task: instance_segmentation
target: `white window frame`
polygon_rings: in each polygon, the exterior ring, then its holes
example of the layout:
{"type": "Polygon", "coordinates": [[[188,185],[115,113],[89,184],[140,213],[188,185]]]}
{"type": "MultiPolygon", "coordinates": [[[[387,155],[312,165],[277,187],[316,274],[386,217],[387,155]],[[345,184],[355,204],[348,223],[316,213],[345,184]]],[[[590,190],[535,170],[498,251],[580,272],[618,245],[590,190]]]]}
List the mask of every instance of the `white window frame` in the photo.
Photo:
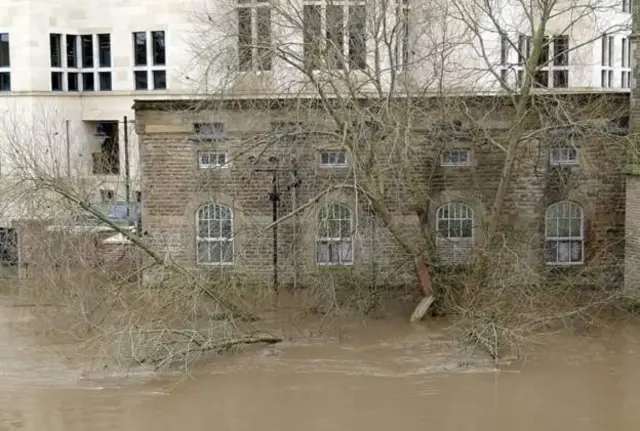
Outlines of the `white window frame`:
{"type": "Polygon", "coordinates": [[[452,201],[443,204],[436,209],[436,231],[438,238],[448,241],[456,241],[473,240],[475,237],[475,212],[472,207],[462,202],[456,201],[452,201]],[[452,226],[451,227],[452,222],[460,222],[460,232],[463,233],[462,223],[470,220],[471,226],[471,231],[469,236],[451,236],[452,226]],[[440,224],[445,220],[447,223],[446,235],[443,235],[440,228],[440,224]],[[447,212],[447,215],[444,214],[446,208],[447,212]]]}
{"type": "MultiPolygon", "coordinates": [[[[196,264],[206,266],[232,266],[234,263],[235,252],[234,235],[234,216],[233,211],[230,207],[223,205],[209,202],[200,206],[195,213],[196,229],[195,235],[196,239],[196,264]],[[217,243],[220,245],[219,260],[202,260],[200,252],[200,244],[214,244],[217,243]],[[207,223],[207,230],[210,231],[217,223],[218,236],[211,235],[207,236],[200,236],[201,227],[201,223],[207,223]],[[227,261],[223,259],[223,250],[222,245],[231,243],[231,260],[227,261]],[[222,235],[223,225],[226,221],[229,225],[229,237],[222,235]],[[205,208],[209,209],[208,217],[203,217],[205,208]],[[222,211],[224,211],[228,217],[222,217],[222,211]],[[219,215],[216,219],[215,215],[216,210],[219,215]]],[[[212,250],[208,247],[209,259],[212,250]]]]}
{"type": "Polygon", "coordinates": [[[622,0],[622,6],[621,8],[622,12],[627,13],[632,13],[633,1],[634,0],[622,0]]]}
{"type": "Polygon", "coordinates": [[[585,222],[584,211],[582,206],[572,201],[565,200],[554,203],[548,206],[545,215],[545,260],[547,265],[552,266],[567,266],[580,265],[584,264],[585,246],[584,230],[585,222]],[[569,261],[560,261],[560,244],[569,245],[569,261]],[[580,260],[572,260],[572,253],[571,244],[580,241],[580,260]],[[561,220],[568,220],[569,226],[569,236],[559,236],[561,220]],[[556,258],[552,261],[549,260],[549,247],[552,242],[556,244],[556,258]],[[571,222],[579,219],[579,232],[576,236],[572,234],[571,222]],[[555,221],[555,235],[551,235],[549,231],[549,225],[555,221]],[[556,209],[556,215],[552,217],[551,212],[556,209]],[[574,216],[574,210],[577,210],[578,216],[574,216]],[[563,214],[557,214],[562,210],[563,214]]]}
{"type": "Polygon", "coordinates": [[[329,151],[321,151],[319,154],[319,166],[322,168],[345,168],[349,167],[349,159],[347,151],[331,150],[329,151]],[[331,163],[332,155],[336,161],[340,155],[344,155],[344,163],[339,162],[331,163]],[[328,162],[326,163],[323,162],[323,157],[326,155],[328,162]]]}
{"type": "Polygon", "coordinates": [[[446,167],[450,167],[469,166],[471,163],[470,159],[471,157],[471,151],[467,149],[449,149],[447,150],[443,150],[440,155],[440,166],[446,167]],[[465,161],[463,162],[460,161],[456,162],[445,161],[445,157],[447,154],[451,156],[452,155],[458,155],[458,161],[463,153],[466,157],[465,161]]]}
{"type": "MultiPolygon", "coordinates": [[[[570,68],[571,64],[569,56],[571,52],[571,38],[566,34],[552,34],[544,37],[547,42],[548,60],[545,66],[540,67],[534,64],[534,72],[547,72],[547,87],[542,87],[537,85],[535,76],[532,77],[534,86],[538,88],[567,88],[571,86],[570,73],[570,68]],[[556,54],[556,44],[555,39],[562,37],[568,37],[565,54],[567,56],[567,64],[563,65],[555,64],[556,54]],[[566,72],[567,76],[567,86],[563,87],[556,85],[555,72],[566,72]]],[[[532,46],[532,36],[522,34],[518,34],[516,55],[516,61],[513,66],[516,74],[516,83],[519,88],[522,84],[527,60],[531,54],[532,46]],[[520,64],[520,57],[524,60],[520,64]]],[[[501,77],[504,81],[507,72],[501,73],[501,77]]],[[[503,71],[505,67],[510,68],[510,65],[506,66],[503,65],[503,71]]],[[[508,59],[511,55],[507,53],[508,59]]]]}
{"type": "MultiPolygon", "coordinates": [[[[627,37],[622,39],[621,44],[621,88],[631,88],[631,74],[632,54],[631,37],[627,37]]],[[[626,0],[629,2],[632,0],[626,0]]]]}
{"type": "Polygon", "coordinates": [[[396,22],[396,32],[395,37],[396,41],[395,48],[395,66],[398,71],[406,71],[411,60],[410,41],[410,34],[411,28],[410,24],[411,10],[411,0],[396,0],[396,12],[395,16],[396,22]]]}
{"type": "Polygon", "coordinates": [[[130,32],[130,37],[132,61],[132,69],[131,76],[133,80],[132,85],[133,91],[167,91],[169,88],[169,75],[167,70],[168,58],[168,53],[167,44],[168,33],[166,29],[159,28],[159,29],[150,30],[146,31],[142,30],[130,32]],[[164,32],[164,38],[165,64],[161,65],[153,65],[153,33],[157,32],[164,32]],[[146,41],[146,65],[135,65],[135,43],[134,34],[138,33],[145,33],[146,41]],[[147,77],[147,89],[135,89],[135,72],[145,72],[147,77]],[[165,88],[154,88],[154,71],[165,71],[165,88]]]}
{"type": "Polygon", "coordinates": [[[318,212],[317,217],[316,240],[316,264],[319,266],[349,266],[354,264],[354,247],[353,234],[354,226],[353,213],[350,208],[343,204],[337,203],[329,203],[321,208],[318,212]],[[340,227],[339,236],[333,237],[325,236],[321,236],[319,231],[322,227],[322,223],[329,223],[329,221],[337,222],[340,227]],[[329,248],[326,261],[320,260],[320,247],[326,244],[329,248]],[[338,261],[331,261],[331,246],[338,247],[338,261]],[[347,244],[349,252],[347,258],[343,257],[340,247],[347,244]],[[349,221],[349,232],[346,233],[342,232],[342,222],[349,221]],[[348,214],[348,218],[338,216],[334,215],[336,210],[348,214]]]}
{"type": "MultiPolygon", "coordinates": [[[[239,15],[239,9],[249,9],[251,22],[251,66],[247,69],[241,69],[238,64],[239,73],[253,73],[260,74],[266,72],[271,72],[273,69],[275,56],[270,51],[270,66],[267,70],[262,68],[260,62],[260,57],[258,25],[258,10],[268,8],[270,13],[269,18],[271,43],[273,46],[273,25],[272,4],[267,0],[236,0],[236,7],[239,15]]],[[[239,27],[239,16],[236,15],[237,23],[239,27]]],[[[239,46],[235,46],[238,50],[238,60],[239,58],[239,46]]]]}
{"type": "MultiPolygon", "coordinates": [[[[343,42],[343,49],[342,56],[347,70],[363,70],[359,68],[350,66],[349,47],[349,40],[350,36],[349,29],[349,11],[350,7],[359,6],[365,7],[365,17],[367,16],[368,9],[366,0],[303,0],[303,6],[316,6],[320,7],[321,14],[320,33],[322,36],[321,41],[318,42],[323,50],[326,48],[327,40],[327,6],[340,6],[343,10],[343,22],[342,26],[343,42]]],[[[368,53],[369,31],[370,28],[368,20],[365,18],[365,33],[368,37],[365,41],[365,71],[369,63],[368,53]]],[[[327,58],[320,58],[321,68],[328,68],[327,62],[327,58]]],[[[308,61],[305,57],[304,61],[308,61]]]]}
{"type": "Polygon", "coordinates": [[[576,166],[580,165],[580,151],[575,146],[571,145],[560,145],[549,148],[549,164],[553,166],[576,166]],[[575,157],[571,157],[571,154],[575,154],[575,157]]]}
{"type": "Polygon", "coordinates": [[[228,153],[223,151],[207,150],[198,151],[198,165],[199,169],[222,169],[231,167],[231,161],[229,160],[228,153]],[[209,158],[209,162],[205,162],[203,160],[204,156],[206,156],[209,158]],[[224,163],[220,163],[220,158],[224,158],[224,163]],[[213,163],[210,162],[213,158],[217,161],[213,163]]]}
{"type": "Polygon", "coordinates": [[[600,39],[601,53],[601,62],[600,85],[603,88],[609,88],[614,87],[614,67],[615,65],[614,61],[615,51],[615,40],[614,36],[604,33],[600,39]]]}

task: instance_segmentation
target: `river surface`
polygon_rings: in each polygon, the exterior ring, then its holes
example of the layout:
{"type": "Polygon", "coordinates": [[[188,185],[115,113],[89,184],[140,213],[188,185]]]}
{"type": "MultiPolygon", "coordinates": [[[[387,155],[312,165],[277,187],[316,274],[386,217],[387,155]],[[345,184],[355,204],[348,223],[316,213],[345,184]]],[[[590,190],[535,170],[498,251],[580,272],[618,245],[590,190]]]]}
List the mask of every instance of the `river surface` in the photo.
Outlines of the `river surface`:
{"type": "Polygon", "coordinates": [[[352,325],[339,340],[320,341],[300,340],[266,348],[258,348],[194,368],[190,377],[87,378],[48,348],[44,348],[11,327],[24,316],[20,309],[0,309],[0,430],[67,431],[181,431],[307,431],[450,430],[509,431],[596,430],[611,431],[640,430],[640,324],[622,323],[606,328],[596,336],[559,335],[545,338],[545,343],[528,354],[526,362],[504,366],[497,372],[491,362],[466,357],[449,343],[434,324],[410,325],[403,320],[388,319],[352,325]]]}

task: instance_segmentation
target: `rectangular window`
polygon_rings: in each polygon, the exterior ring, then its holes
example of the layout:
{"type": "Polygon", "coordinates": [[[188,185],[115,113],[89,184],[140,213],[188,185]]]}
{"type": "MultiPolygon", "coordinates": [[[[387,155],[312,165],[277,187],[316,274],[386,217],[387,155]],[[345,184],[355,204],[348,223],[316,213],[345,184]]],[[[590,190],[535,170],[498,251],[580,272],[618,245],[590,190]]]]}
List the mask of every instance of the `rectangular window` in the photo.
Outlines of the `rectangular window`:
{"type": "Polygon", "coordinates": [[[344,151],[328,151],[320,153],[320,167],[348,167],[347,153],[344,151]]]}
{"type": "Polygon", "coordinates": [[[211,123],[194,123],[194,131],[198,139],[203,140],[212,141],[224,139],[226,136],[226,131],[225,124],[220,122],[215,122],[211,123]]]}
{"type": "Polygon", "coordinates": [[[153,65],[165,65],[166,63],[165,35],[165,31],[151,31],[152,47],[152,53],[153,65]]]}
{"type": "Polygon", "coordinates": [[[238,66],[240,71],[267,71],[272,69],[272,45],[271,22],[271,12],[270,3],[264,0],[238,0],[240,4],[237,9],[238,41],[238,66]]]}
{"type": "Polygon", "coordinates": [[[365,6],[351,6],[349,10],[349,67],[352,69],[360,69],[362,70],[366,68],[366,36],[366,11],[365,6]]]}
{"type": "Polygon", "coordinates": [[[83,68],[93,68],[94,66],[93,40],[93,35],[81,35],[80,37],[81,41],[81,45],[82,65],[83,68]]]}
{"type": "Polygon", "coordinates": [[[271,9],[268,7],[258,7],[257,10],[257,62],[256,69],[262,71],[269,71],[272,67],[272,51],[271,28],[271,9]]]}
{"type": "Polygon", "coordinates": [[[62,91],[64,90],[63,79],[63,72],[51,72],[51,90],[54,91],[62,91]]]}
{"type": "Polygon", "coordinates": [[[395,62],[399,70],[402,70],[406,68],[409,62],[409,35],[410,27],[409,19],[410,13],[409,0],[396,0],[396,18],[397,22],[395,54],[395,62]]]}
{"type": "Polygon", "coordinates": [[[510,44],[509,40],[506,35],[501,35],[501,40],[500,63],[502,66],[508,65],[509,55],[509,48],[510,44]]]}
{"type": "Polygon", "coordinates": [[[111,72],[99,72],[99,81],[100,91],[111,91],[112,89],[112,76],[111,72]]]}
{"type": "Polygon", "coordinates": [[[62,67],[62,55],[61,46],[62,34],[50,34],[49,38],[50,42],[50,59],[51,67],[59,68],[62,67]]]}
{"type": "Polygon", "coordinates": [[[343,6],[337,6],[330,4],[326,6],[326,50],[328,54],[326,59],[328,62],[327,67],[335,69],[341,69],[343,65],[344,41],[344,23],[344,10],[343,6]]]}
{"type": "Polygon", "coordinates": [[[550,165],[579,165],[578,153],[577,148],[570,146],[561,146],[559,147],[551,148],[550,153],[550,165]]]}
{"type": "Polygon", "coordinates": [[[554,56],[554,66],[569,66],[569,39],[567,35],[555,36],[553,40],[554,56]]]}
{"type": "Polygon", "coordinates": [[[520,34],[518,38],[518,65],[524,66],[531,53],[531,45],[532,37],[520,34]]]}
{"type": "Polygon", "coordinates": [[[569,85],[569,74],[568,70],[554,70],[553,73],[553,87],[558,88],[567,88],[569,85]]]}
{"type": "Polygon", "coordinates": [[[630,88],[631,84],[631,38],[623,38],[621,45],[622,50],[621,57],[621,63],[622,67],[621,76],[621,88],[630,88]]]}
{"type": "Polygon", "coordinates": [[[229,167],[229,161],[226,153],[222,152],[210,151],[200,151],[198,154],[198,164],[200,169],[225,168],[229,167]]]}
{"type": "Polygon", "coordinates": [[[542,68],[547,67],[548,67],[549,62],[550,44],[550,40],[548,37],[544,37],[543,40],[540,54],[538,58],[537,66],[542,68]]]}
{"type": "Polygon", "coordinates": [[[144,71],[134,71],[134,75],[135,87],[136,90],[148,90],[148,74],[146,70],[142,70],[144,71]]]}
{"type": "Polygon", "coordinates": [[[67,67],[70,68],[78,68],[78,37],[75,35],[66,35],[66,45],[67,67]]]}
{"type": "Polygon", "coordinates": [[[441,153],[440,162],[440,166],[468,166],[470,163],[470,151],[463,149],[457,149],[455,150],[446,150],[441,153]]]}
{"type": "Polygon", "coordinates": [[[97,34],[98,43],[98,47],[99,67],[103,68],[107,67],[111,67],[111,41],[110,34],[97,34]]]}
{"type": "Polygon", "coordinates": [[[613,79],[614,79],[613,71],[614,63],[614,37],[604,34],[601,38],[601,86],[604,88],[608,88],[614,85],[613,79]]]}
{"type": "Polygon", "coordinates": [[[626,13],[631,13],[632,7],[632,0],[622,0],[622,11],[626,13]]]}
{"type": "Polygon", "coordinates": [[[252,64],[252,40],[251,9],[247,7],[238,8],[238,46],[239,68],[240,71],[247,71],[251,70],[252,64]]]}
{"type": "Polygon", "coordinates": [[[13,266],[17,264],[19,260],[18,239],[18,234],[16,230],[12,228],[0,228],[0,266],[13,266]]]}
{"type": "Polygon", "coordinates": [[[162,70],[153,70],[153,89],[156,90],[162,90],[167,88],[166,83],[166,71],[162,70]]]}
{"type": "Polygon", "coordinates": [[[94,74],[93,72],[83,72],[82,75],[82,91],[95,91],[95,87],[94,74]]]}
{"type": "Polygon", "coordinates": [[[77,72],[68,72],[67,77],[67,90],[70,91],[77,91],[79,90],[79,86],[78,79],[79,81],[79,76],[77,72]]]}
{"type": "Polygon", "coordinates": [[[11,91],[11,79],[10,72],[0,72],[0,92],[6,92],[11,91]]]}
{"type": "Polygon", "coordinates": [[[304,13],[304,19],[303,54],[306,67],[312,69],[312,70],[319,69],[321,64],[321,56],[322,48],[321,43],[322,39],[321,12],[322,14],[321,6],[317,5],[304,5],[303,11],[304,13]]]}
{"type": "Polygon", "coordinates": [[[0,68],[10,68],[10,54],[9,33],[0,33],[0,68]]]}
{"type": "Polygon", "coordinates": [[[134,56],[134,66],[147,66],[147,36],[145,32],[133,32],[134,56]]]}

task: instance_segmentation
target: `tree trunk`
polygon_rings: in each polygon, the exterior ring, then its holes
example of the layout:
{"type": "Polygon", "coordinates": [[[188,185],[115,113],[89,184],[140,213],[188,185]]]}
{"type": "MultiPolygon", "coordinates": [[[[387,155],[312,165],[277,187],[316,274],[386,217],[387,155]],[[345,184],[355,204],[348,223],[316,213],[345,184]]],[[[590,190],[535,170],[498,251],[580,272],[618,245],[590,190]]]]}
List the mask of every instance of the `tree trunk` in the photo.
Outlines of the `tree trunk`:
{"type": "Polygon", "coordinates": [[[429,266],[420,255],[419,256],[414,257],[414,263],[420,286],[420,290],[423,296],[422,300],[418,304],[411,317],[409,322],[418,322],[424,317],[435,300],[435,293],[433,289],[433,284],[429,266]]]}

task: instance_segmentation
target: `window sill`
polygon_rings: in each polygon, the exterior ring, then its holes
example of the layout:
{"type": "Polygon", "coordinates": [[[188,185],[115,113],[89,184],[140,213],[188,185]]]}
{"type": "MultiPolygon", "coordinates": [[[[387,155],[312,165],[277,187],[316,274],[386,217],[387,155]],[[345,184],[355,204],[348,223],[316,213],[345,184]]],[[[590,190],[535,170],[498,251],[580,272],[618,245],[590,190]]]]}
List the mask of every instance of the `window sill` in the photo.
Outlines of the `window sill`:
{"type": "Polygon", "coordinates": [[[564,267],[573,267],[577,266],[586,265],[585,264],[584,260],[580,262],[546,262],[546,266],[551,267],[563,268],[564,267]]]}
{"type": "Polygon", "coordinates": [[[204,268],[208,268],[225,267],[229,267],[234,265],[234,262],[216,263],[211,263],[197,262],[197,266],[204,268]]]}
{"type": "Polygon", "coordinates": [[[353,262],[343,263],[324,263],[316,262],[316,266],[318,267],[329,268],[347,267],[351,267],[355,264],[353,262]]]}

